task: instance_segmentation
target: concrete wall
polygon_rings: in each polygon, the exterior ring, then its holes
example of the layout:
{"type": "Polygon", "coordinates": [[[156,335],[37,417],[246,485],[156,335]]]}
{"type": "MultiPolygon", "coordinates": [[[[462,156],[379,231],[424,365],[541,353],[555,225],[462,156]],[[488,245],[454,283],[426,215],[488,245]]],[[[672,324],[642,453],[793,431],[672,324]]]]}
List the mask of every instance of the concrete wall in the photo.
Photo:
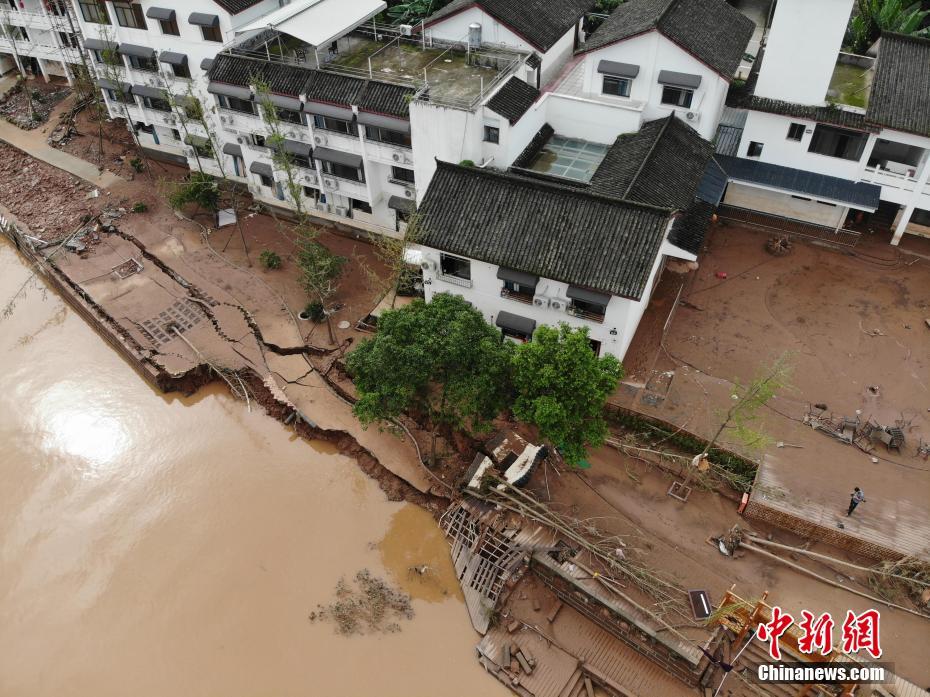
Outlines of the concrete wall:
{"type": "Polygon", "coordinates": [[[846,216],[847,208],[840,205],[831,206],[811,200],[807,201],[795,198],[788,194],[733,182],[729,184],[723,202],[726,204],[826,226],[835,227],[843,223],[846,216]]]}
{"type": "Polygon", "coordinates": [[[763,64],[755,90],[756,96],[783,100],[803,104],[823,104],[851,12],[854,0],[778,0],[768,38],[763,64]]]}
{"type": "Polygon", "coordinates": [[[482,145],[484,118],[483,112],[473,113],[416,101],[410,104],[411,133],[413,146],[412,150],[419,205],[436,168],[435,158],[454,163],[469,159],[479,164],[484,160],[483,149],[489,156],[502,154],[501,146],[482,145]]]}

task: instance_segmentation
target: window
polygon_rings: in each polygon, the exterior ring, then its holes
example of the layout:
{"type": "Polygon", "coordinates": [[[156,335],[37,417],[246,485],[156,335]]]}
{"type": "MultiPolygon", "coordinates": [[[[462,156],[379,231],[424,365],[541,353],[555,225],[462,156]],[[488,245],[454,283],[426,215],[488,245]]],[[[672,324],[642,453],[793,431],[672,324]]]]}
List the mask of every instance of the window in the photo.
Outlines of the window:
{"type": "Polygon", "coordinates": [[[269,188],[273,188],[275,183],[272,178],[266,175],[262,174],[257,174],[260,180],[262,185],[269,188]]]}
{"type": "Polygon", "coordinates": [[[470,267],[470,260],[445,254],[441,254],[440,261],[440,268],[442,275],[449,276],[466,280],[471,280],[470,267]]]}
{"type": "Polygon", "coordinates": [[[9,26],[9,30],[11,35],[14,40],[29,41],[29,37],[25,29],[21,27],[15,26],[9,26]]]}
{"type": "Polygon", "coordinates": [[[314,169],[314,163],[312,157],[306,155],[293,153],[289,156],[292,163],[297,166],[306,169],[314,169]]]}
{"type": "Polygon", "coordinates": [[[143,97],[143,103],[147,108],[159,111],[168,112],[172,111],[170,104],[165,99],[149,97],[143,97]]]}
{"type": "Polygon", "coordinates": [[[930,210],[915,208],[911,216],[909,223],[912,224],[924,226],[930,226],[930,210]]]}
{"type": "Polygon", "coordinates": [[[525,302],[531,303],[537,287],[518,283],[514,281],[504,280],[501,296],[507,297],[525,302]]]}
{"type": "Polygon", "coordinates": [[[494,126],[484,125],[484,142],[499,144],[499,128],[494,126]]]}
{"type": "Polygon", "coordinates": [[[196,153],[199,158],[215,159],[214,150],[209,140],[206,141],[194,142],[189,143],[196,153]]]}
{"type": "Polygon", "coordinates": [[[314,126],[319,129],[331,131],[348,135],[358,135],[357,125],[348,121],[318,115],[314,115],[314,126]]]}
{"type": "Polygon", "coordinates": [[[599,304],[575,298],[572,302],[571,308],[576,316],[597,321],[602,321],[606,312],[606,306],[599,304]]]}
{"type": "Polygon", "coordinates": [[[264,135],[258,134],[252,134],[251,139],[252,145],[260,147],[267,147],[266,143],[266,139],[264,135]]]}
{"type": "Polygon", "coordinates": [[[317,199],[319,192],[318,190],[308,186],[303,186],[303,190],[304,196],[314,200],[318,200],[317,199]]]}
{"type": "Polygon", "coordinates": [[[246,170],[245,163],[244,159],[236,155],[231,155],[235,176],[240,177],[246,177],[246,170]]]}
{"type": "Polygon", "coordinates": [[[860,132],[819,124],[815,128],[808,151],[814,153],[854,161],[860,160],[867,140],[867,135],[860,132]]]}
{"type": "Polygon", "coordinates": [[[153,58],[147,58],[129,55],[131,56],[127,56],[130,66],[135,69],[143,71],[154,72],[158,72],[158,66],[157,61],[153,58]]]}
{"type": "Polygon", "coordinates": [[[325,161],[322,164],[324,172],[340,178],[358,182],[365,182],[364,171],[347,165],[325,161]]]}
{"type": "Polygon", "coordinates": [[[668,86],[664,86],[662,94],[661,103],[667,105],[685,108],[690,108],[692,103],[693,95],[693,90],[668,86]]]}
{"type": "Polygon", "coordinates": [[[172,137],[176,140],[180,141],[181,139],[181,135],[179,130],[177,129],[171,129],[172,137]]]}
{"type": "Polygon", "coordinates": [[[219,26],[201,26],[202,36],[205,41],[219,42],[223,41],[221,32],[219,26]]]}
{"type": "Polygon", "coordinates": [[[605,94],[623,97],[630,97],[631,80],[625,78],[621,78],[605,75],[603,78],[602,89],[602,93],[605,94]]]}
{"type": "Polygon", "coordinates": [[[361,200],[354,199],[350,199],[350,204],[353,211],[360,211],[368,214],[372,214],[372,209],[369,203],[361,200]]]}
{"type": "Polygon", "coordinates": [[[751,141],[748,147],[746,157],[757,157],[761,156],[763,149],[763,144],[755,141],[751,141]]]}
{"type": "Polygon", "coordinates": [[[373,126],[366,126],[366,137],[370,140],[408,148],[412,147],[412,143],[410,134],[373,126]]]}
{"type": "Polygon", "coordinates": [[[110,25],[111,23],[104,4],[102,1],[94,0],[80,0],[79,4],[83,18],[86,22],[99,24],[110,25]]]}
{"type": "Polygon", "coordinates": [[[168,20],[159,20],[159,24],[161,29],[162,34],[167,35],[179,36],[180,34],[178,25],[176,19],[174,18],[168,20]]]}
{"type": "Polygon", "coordinates": [[[277,108],[276,111],[278,118],[282,121],[294,124],[303,125],[302,114],[298,111],[281,108],[277,108]]]}
{"type": "Polygon", "coordinates": [[[790,140],[801,141],[803,137],[805,130],[805,124],[792,123],[789,127],[787,137],[790,140]]]}
{"type": "Polygon", "coordinates": [[[253,102],[234,97],[223,95],[218,95],[217,97],[221,108],[248,114],[255,115],[255,110],[253,102]]]}
{"type": "Polygon", "coordinates": [[[118,103],[129,104],[135,104],[134,97],[130,94],[125,92],[108,89],[104,89],[105,92],[110,101],[118,103]]]}
{"type": "Polygon", "coordinates": [[[143,11],[141,5],[137,3],[119,2],[114,1],[113,6],[118,24],[122,27],[145,30],[147,27],[143,11]]]}
{"type": "Polygon", "coordinates": [[[175,77],[179,78],[190,79],[191,75],[189,67],[187,63],[176,65],[172,64],[172,70],[175,77]]]}
{"type": "Polygon", "coordinates": [[[75,35],[67,32],[58,32],[61,43],[64,47],[78,48],[77,40],[75,35]]]}
{"type": "Polygon", "coordinates": [[[409,169],[393,166],[391,167],[391,179],[394,181],[398,181],[413,184],[415,183],[414,171],[409,169]]]}

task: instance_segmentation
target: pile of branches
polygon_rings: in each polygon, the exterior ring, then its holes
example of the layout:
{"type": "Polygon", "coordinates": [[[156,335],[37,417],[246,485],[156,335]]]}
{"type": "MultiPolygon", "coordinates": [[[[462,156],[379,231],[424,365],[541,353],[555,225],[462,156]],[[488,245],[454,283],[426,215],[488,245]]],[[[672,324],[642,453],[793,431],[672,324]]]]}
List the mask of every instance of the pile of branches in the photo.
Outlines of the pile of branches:
{"type": "Polygon", "coordinates": [[[392,633],[399,632],[401,628],[397,620],[404,619],[412,619],[414,614],[410,596],[389,586],[386,582],[372,575],[366,568],[356,574],[353,584],[349,584],[343,577],[337,584],[335,593],[336,599],[326,606],[318,605],[317,610],[309,615],[309,621],[330,621],[334,623],[337,633],[348,636],[369,632],[392,633]]]}
{"type": "Polygon", "coordinates": [[[908,556],[896,561],[885,561],[873,568],[868,580],[870,588],[881,597],[890,600],[898,600],[903,597],[907,597],[915,603],[919,609],[926,610],[930,605],[930,564],[913,556],[908,556]]]}

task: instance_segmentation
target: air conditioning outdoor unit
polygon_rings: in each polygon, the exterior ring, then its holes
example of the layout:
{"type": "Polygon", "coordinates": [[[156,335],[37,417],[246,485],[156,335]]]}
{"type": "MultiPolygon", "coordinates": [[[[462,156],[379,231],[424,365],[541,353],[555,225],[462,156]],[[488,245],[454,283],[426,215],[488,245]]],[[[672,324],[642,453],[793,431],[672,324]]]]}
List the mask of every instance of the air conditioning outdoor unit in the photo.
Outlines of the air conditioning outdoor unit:
{"type": "Polygon", "coordinates": [[[410,198],[410,199],[414,198],[415,194],[415,191],[411,189],[405,189],[404,194],[406,198],[410,198]]]}
{"type": "Polygon", "coordinates": [[[240,136],[236,139],[239,144],[246,144],[246,138],[242,136],[240,136]]]}
{"type": "Polygon", "coordinates": [[[175,118],[171,116],[167,116],[166,118],[165,116],[165,121],[167,124],[174,125],[175,123],[175,118]]]}
{"type": "Polygon", "coordinates": [[[536,295],[533,299],[533,306],[540,308],[545,308],[549,307],[550,303],[550,299],[546,296],[536,295]]]}
{"type": "Polygon", "coordinates": [[[412,36],[413,30],[413,26],[408,24],[403,24],[398,26],[399,33],[403,36],[412,36]]]}
{"type": "Polygon", "coordinates": [[[420,267],[422,271],[434,271],[436,268],[436,264],[433,260],[425,259],[420,262],[420,267]]]}
{"type": "Polygon", "coordinates": [[[304,180],[309,183],[315,184],[317,182],[317,178],[315,174],[308,174],[304,176],[304,180]]]}
{"type": "Polygon", "coordinates": [[[344,207],[336,207],[336,211],[338,215],[345,217],[349,217],[349,209],[344,207]]]}
{"type": "Polygon", "coordinates": [[[221,115],[220,118],[220,122],[223,123],[232,123],[232,121],[231,117],[225,115],[221,115]]]}
{"type": "Polygon", "coordinates": [[[338,186],[336,180],[331,178],[325,178],[324,181],[324,185],[328,187],[329,188],[334,189],[338,188],[338,186]]]}
{"type": "Polygon", "coordinates": [[[693,123],[697,123],[700,119],[700,114],[697,112],[692,112],[690,111],[686,113],[686,119],[693,123]]]}
{"type": "Polygon", "coordinates": [[[556,311],[566,311],[569,303],[565,300],[560,298],[550,298],[549,301],[549,307],[556,311]]]}
{"type": "Polygon", "coordinates": [[[327,143],[327,139],[325,136],[321,135],[317,135],[315,136],[314,137],[314,143],[317,145],[326,145],[327,143]]]}
{"type": "Polygon", "coordinates": [[[329,203],[319,203],[317,206],[318,210],[329,213],[331,208],[329,203]]]}
{"type": "Polygon", "coordinates": [[[398,162],[400,162],[402,158],[400,154],[401,153],[393,153],[392,156],[393,161],[398,162]]]}

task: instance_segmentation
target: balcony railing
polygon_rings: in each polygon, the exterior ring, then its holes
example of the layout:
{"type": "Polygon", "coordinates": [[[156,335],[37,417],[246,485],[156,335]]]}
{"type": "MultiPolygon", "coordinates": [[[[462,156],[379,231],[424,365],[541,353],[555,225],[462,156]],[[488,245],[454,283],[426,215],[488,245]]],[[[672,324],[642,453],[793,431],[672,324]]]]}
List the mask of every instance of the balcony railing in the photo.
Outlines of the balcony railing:
{"type": "Polygon", "coordinates": [[[582,309],[572,304],[567,307],[567,313],[575,317],[598,323],[603,323],[605,316],[604,312],[598,313],[582,309]]]}
{"type": "Polygon", "coordinates": [[[462,287],[471,288],[473,285],[472,280],[445,274],[440,272],[437,276],[438,279],[453,285],[456,285],[462,287]]]}
{"type": "Polygon", "coordinates": [[[504,288],[500,292],[501,297],[507,298],[519,302],[532,305],[533,303],[533,294],[521,293],[504,288]]]}

